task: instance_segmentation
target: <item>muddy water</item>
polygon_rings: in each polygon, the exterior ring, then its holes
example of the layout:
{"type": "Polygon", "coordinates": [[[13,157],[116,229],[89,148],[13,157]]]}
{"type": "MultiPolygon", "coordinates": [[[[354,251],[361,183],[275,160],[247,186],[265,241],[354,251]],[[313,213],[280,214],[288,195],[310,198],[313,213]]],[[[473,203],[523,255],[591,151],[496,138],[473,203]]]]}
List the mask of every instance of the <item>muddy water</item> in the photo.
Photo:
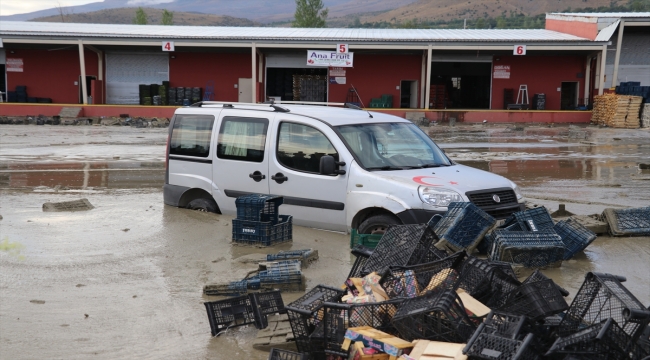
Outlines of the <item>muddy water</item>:
{"type": "MultiPolygon", "coordinates": [[[[266,359],[267,353],[251,348],[256,331],[253,327],[241,327],[217,338],[211,338],[203,301],[220,299],[201,295],[204,284],[241,279],[252,267],[236,261],[242,255],[312,247],[319,250],[320,260],[304,270],[310,288],[319,283],[337,286],[350,269],[349,236],[294,226],[294,242],[265,250],[230,245],[231,217],[165,207],[162,202],[165,132],[158,129],[4,126],[0,128],[0,247],[0,354],[7,359],[59,358],[74,359],[159,358],[214,359],[266,359]],[[78,199],[85,196],[95,207],[92,211],[69,213],[43,213],[42,202],[78,199]],[[62,137],[70,144],[51,146],[62,137]]],[[[634,167],[639,160],[650,159],[649,134],[601,129],[577,140],[568,133],[587,132],[583,129],[541,129],[473,128],[457,129],[437,127],[445,141],[439,143],[457,161],[496,172],[517,181],[532,201],[555,208],[561,199],[573,213],[588,214],[600,212],[606,206],[635,206],[647,202],[650,184],[642,178],[650,176],[634,167]]],[[[650,237],[625,238],[599,237],[587,250],[556,269],[543,271],[575,295],[587,271],[608,272],[627,276],[626,286],[645,304],[650,306],[650,237]]],[[[300,295],[291,293],[282,295],[287,303],[300,295]]]]}

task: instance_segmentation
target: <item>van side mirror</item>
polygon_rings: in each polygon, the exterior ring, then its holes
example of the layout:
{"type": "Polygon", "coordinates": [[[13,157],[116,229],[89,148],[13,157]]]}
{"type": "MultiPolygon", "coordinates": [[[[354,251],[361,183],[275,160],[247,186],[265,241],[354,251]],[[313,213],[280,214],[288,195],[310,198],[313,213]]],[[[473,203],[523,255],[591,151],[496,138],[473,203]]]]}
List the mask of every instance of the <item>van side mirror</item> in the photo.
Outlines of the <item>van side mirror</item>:
{"type": "Polygon", "coordinates": [[[346,171],[337,169],[339,165],[340,166],[344,166],[346,162],[336,162],[333,156],[329,155],[323,155],[320,159],[319,173],[323,175],[342,175],[346,173],[346,171]]]}

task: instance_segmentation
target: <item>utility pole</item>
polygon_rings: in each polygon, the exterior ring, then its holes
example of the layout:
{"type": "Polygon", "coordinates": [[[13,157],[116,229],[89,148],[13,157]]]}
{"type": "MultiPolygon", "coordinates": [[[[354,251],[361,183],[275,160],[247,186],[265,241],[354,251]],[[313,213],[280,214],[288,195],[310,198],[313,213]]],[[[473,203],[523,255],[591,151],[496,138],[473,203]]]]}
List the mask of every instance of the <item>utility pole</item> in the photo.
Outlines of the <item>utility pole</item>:
{"type": "Polygon", "coordinates": [[[464,19],[464,22],[463,29],[466,29],[466,19],[464,19]]]}

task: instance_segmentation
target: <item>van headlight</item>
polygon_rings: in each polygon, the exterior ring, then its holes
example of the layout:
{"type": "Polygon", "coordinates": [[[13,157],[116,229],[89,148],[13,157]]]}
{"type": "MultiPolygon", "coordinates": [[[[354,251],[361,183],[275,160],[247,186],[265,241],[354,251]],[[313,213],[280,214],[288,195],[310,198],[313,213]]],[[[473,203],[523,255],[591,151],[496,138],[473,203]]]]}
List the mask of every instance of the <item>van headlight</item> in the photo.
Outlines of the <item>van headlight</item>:
{"type": "Polygon", "coordinates": [[[511,182],[512,186],[513,186],[513,190],[515,193],[517,200],[519,200],[523,199],[523,196],[518,186],[513,182],[511,182]]]}
{"type": "Polygon", "coordinates": [[[435,188],[424,186],[419,186],[418,191],[420,198],[423,203],[438,207],[444,207],[448,206],[451,202],[462,202],[464,201],[461,195],[456,192],[452,190],[441,188],[435,188]]]}

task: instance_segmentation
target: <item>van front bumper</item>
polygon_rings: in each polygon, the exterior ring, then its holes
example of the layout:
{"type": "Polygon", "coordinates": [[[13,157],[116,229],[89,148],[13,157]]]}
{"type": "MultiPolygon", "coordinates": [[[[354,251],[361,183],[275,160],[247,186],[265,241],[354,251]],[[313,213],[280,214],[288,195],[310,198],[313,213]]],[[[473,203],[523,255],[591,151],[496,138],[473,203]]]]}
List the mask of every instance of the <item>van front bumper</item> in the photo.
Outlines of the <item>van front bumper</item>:
{"type": "Polygon", "coordinates": [[[443,215],[447,212],[445,211],[428,210],[414,209],[406,210],[397,214],[398,218],[405,224],[417,224],[428,223],[433,216],[438,214],[443,215]]]}

